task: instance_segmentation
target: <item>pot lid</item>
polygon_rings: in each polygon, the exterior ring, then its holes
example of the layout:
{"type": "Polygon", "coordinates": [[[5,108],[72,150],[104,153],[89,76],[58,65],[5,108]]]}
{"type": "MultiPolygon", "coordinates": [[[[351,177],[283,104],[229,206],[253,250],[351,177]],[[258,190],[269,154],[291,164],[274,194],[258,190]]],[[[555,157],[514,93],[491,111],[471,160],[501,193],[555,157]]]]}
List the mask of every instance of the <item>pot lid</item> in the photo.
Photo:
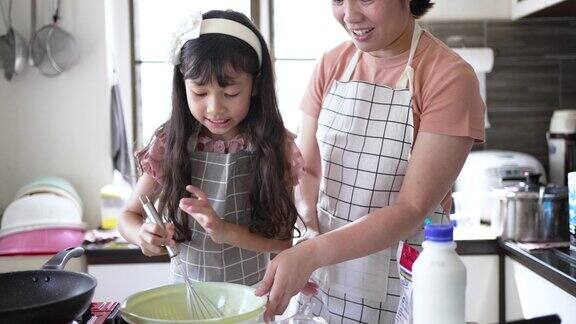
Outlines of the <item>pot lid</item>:
{"type": "Polygon", "coordinates": [[[494,193],[499,197],[514,198],[537,199],[566,199],[568,195],[568,188],[564,187],[549,185],[551,186],[546,186],[539,183],[540,173],[525,172],[526,179],[524,181],[512,186],[508,186],[494,193]]]}

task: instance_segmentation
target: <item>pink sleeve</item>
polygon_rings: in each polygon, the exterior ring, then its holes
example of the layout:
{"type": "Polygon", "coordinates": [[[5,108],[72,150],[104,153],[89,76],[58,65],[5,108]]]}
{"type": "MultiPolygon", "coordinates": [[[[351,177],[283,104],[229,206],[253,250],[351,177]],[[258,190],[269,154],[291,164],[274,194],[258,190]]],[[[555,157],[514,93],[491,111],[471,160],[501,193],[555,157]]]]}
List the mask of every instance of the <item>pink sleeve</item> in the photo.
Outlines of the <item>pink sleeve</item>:
{"type": "Polygon", "coordinates": [[[322,102],[326,86],[326,81],[327,77],[325,63],[326,65],[326,55],[325,53],[317,63],[310,80],[300,105],[300,109],[305,113],[313,117],[318,118],[322,106],[322,102]]]}
{"type": "Polygon", "coordinates": [[[165,148],[165,138],[161,135],[159,136],[155,136],[147,150],[143,151],[140,157],[138,162],[140,163],[143,172],[148,174],[153,177],[156,181],[161,182],[162,174],[162,164],[164,156],[165,148]]]}
{"type": "Polygon", "coordinates": [[[437,73],[430,76],[422,90],[422,101],[419,131],[449,135],[470,137],[479,142],[484,141],[484,117],[485,105],[480,95],[478,81],[474,71],[466,62],[461,62],[444,71],[444,73],[437,73]]]}
{"type": "Polygon", "coordinates": [[[291,168],[289,172],[289,176],[290,178],[289,183],[293,186],[297,186],[304,173],[304,160],[302,155],[300,151],[295,142],[296,135],[288,131],[287,132],[287,148],[286,152],[287,156],[287,160],[289,161],[291,168]]]}

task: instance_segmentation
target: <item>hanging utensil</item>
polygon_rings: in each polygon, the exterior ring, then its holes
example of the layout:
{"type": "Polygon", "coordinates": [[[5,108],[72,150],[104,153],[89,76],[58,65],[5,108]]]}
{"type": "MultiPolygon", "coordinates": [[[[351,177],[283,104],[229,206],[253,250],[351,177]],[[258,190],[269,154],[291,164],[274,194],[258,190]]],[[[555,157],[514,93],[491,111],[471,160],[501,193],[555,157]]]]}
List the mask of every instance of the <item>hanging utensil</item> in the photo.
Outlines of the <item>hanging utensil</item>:
{"type": "Polygon", "coordinates": [[[31,0],[31,22],[30,37],[30,41],[28,45],[28,51],[30,55],[28,57],[28,65],[33,66],[35,66],[35,63],[31,54],[32,52],[31,48],[36,30],[36,22],[37,4],[37,0],[31,0]]]}
{"type": "Polygon", "coordinates": [[[73,36],[58,25],[60,18],[60,0],[57,0],[51,23],[43,27],[35,34],[31,44],[31,55],[35,65],[43,75],[50,77],[54,77],[73,66],[77,61],[79,57],[77,44],[73,36]]]}
{"type": "Polygon", "coordinates": [[[8,6],[7,14],[2,2],[0,2],[0,10],[2,13],[3,22],[7,29],[7,33],[0,37],[0,58],[2,62],[1,66],[4,68],[4,75],[6,79],[10,81],[17,75],[21,74],[24,69],[28,54],[27,44],[23,37],[17,32],[16,32],[12,26],[12,9],[13,1],[10,0],[8,6]]]}

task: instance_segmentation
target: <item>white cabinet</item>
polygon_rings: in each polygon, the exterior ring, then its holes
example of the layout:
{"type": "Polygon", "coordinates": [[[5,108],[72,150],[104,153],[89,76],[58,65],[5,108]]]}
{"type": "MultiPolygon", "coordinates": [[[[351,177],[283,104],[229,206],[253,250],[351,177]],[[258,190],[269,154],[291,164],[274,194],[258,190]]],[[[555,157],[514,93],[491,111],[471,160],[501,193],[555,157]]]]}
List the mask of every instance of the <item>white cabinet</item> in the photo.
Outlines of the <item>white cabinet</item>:
{"type": "Polygon", "coordinates": [[[521,18],[551,6],[560,3],[566,0],[511,0],[511,8],[510,6],[511,18],[514,20],[521,18]]]}
{"type": "MultiPolygon", "coordinates": [[[[568,4],[568,1],[574,1],[572,0],[474,0],[434,0],[434,6],[427,14],[423,16],[423,21],[478,20],[516,20],[557,4],[563,3],[568,4]]],[[[574,7],[566,6],[570,12],[562,14],[564,15],[573,13],[574,7]]]]}
{"type": "Polygon", "coordinates": [[[148,263],[116,264],[88,265],[88,272],[97,279],[97,285],[93,299],[95,301],[116,301],[121,302],[130,295],[140,291],[169,284],[169,272],[170,262],[164,262],[162,263],[148,263]]]}
{"type": "Polygon", "coordinates": [[[466,255],[461,258],[466,267],[467,273],[466,302],[466,321],[480,324],[497,323],[499,318],[499,300],[498,296],[499,278],[499,257],[496,255],[466,255]]]}
{"type": "Polygon", "coordinates": [[[506,275],[505,279],[506,303],[506,320],[526,319],[553,314],[557,314],[561,317],[562,323],[576,323],[576,298],[513,259],[506,257],[505,262],[505,267],[506,275]]]}
{"type": "Polygon", "coordinates": [[[506,20],[510,19],[510,3],[505,0],[435,0],[433,8],[423,16],[423,21],[469,20],[506,20]]]}

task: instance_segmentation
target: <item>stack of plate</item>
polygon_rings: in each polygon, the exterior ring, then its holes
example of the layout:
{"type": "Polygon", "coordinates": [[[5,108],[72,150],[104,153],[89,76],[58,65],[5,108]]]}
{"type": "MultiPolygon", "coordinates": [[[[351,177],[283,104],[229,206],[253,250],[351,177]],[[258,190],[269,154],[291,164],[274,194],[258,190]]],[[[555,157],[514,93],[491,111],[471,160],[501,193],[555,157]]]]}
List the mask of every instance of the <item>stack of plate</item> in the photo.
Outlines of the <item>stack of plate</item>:
{"type": "Polygon", "coordinates": [[[82,243],[86,226],[82,221],[83,209],[82,201],[73,186],[67,180],[57,177],[43,177],[34,180],[18,190],[15,199],[5,210],[0,224],[0,255],[33,254],[47,254],[54,253],[72,246],[77,246],[82,243]]]}

